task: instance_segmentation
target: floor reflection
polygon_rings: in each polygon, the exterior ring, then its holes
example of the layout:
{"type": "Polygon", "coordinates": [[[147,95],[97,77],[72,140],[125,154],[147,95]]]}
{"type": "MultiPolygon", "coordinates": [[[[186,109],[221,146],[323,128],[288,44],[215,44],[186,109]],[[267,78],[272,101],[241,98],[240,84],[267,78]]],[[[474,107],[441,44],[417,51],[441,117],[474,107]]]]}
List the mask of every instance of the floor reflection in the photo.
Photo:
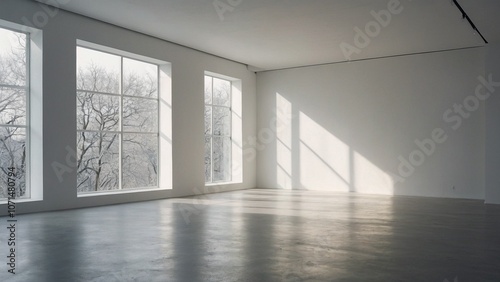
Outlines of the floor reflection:
{"type": "MultiPolygon", "coordinates": [[[[363,196],[358,194],[287,190],[252,190],[206,195],[193,198],[172,199],[114,206],[19,216],[18,251],[18,274],[6,277],[7,271],[0,272],[0,281],[104,281],[189,281],[438,281],[451,280],[458,276],[458,281],[500,281],[500,208],[496,206],[485,206],[481,201],[378,196],[363,196]]],[[[0,255],[5,257],[6,248],[1,247],[0,255]]]]}

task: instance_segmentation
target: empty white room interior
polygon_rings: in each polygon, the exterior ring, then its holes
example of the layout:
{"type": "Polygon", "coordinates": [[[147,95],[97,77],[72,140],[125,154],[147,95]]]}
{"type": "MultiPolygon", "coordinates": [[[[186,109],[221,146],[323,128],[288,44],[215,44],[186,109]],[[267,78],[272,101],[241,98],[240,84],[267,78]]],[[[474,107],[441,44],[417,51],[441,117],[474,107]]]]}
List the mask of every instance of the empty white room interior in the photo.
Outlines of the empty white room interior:
{"type": "Polygon", "coordinates": [[[209,0],[122,1],[118,0],[2,0],[0,4],[0,214],[0,281],[500,281],[500,147],[500,37],[499,2],[494,0],[345,0],[319,1],[209,0]]]}

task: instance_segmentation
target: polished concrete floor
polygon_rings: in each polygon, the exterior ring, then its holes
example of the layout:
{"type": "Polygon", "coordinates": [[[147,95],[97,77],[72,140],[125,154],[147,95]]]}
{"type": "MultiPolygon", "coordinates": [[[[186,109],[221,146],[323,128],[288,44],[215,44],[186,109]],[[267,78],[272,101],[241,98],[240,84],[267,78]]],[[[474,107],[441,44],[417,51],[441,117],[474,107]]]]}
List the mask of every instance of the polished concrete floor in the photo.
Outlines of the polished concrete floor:
{"type": "MultiPolygon", "coordinates": [[[[481,201],[402,197],[366,196],[320,192],[265,190],[254,189],[192,198],[173,199],[85,209],[18,216],[16,275],[8,275],[6,263],[1,263],[0,281],[44,282],[75,281],[188,281],[420,281],[433,282],[500,281],[500,206],[484,205],[481,201]]],[[[5,260],[7,248],[5,227],[2,227],[0,254],[5,260]]],[[[7,218],[0,218],[4,226],[7,218]]]]}

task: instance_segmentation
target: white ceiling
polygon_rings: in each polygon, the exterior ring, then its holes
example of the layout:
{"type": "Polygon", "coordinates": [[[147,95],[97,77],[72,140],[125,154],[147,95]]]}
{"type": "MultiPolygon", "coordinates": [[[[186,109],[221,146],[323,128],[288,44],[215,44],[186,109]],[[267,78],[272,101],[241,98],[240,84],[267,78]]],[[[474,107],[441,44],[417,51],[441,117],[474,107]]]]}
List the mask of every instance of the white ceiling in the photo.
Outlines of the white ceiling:
{"type": "MultiPolygon", "coordinates": [[[[342,41],[354,46],[355,26],[364,29],[367,23],[374,20],[370,12],[386,9],[390,0],[230,0],[74,0],[62,5],[63,9],[160,38],[245,64],[255,70],[266,70],[347,61],[340,47],[342,41]],[[232,8],[222,13],[215,8],[214,3],[223,3],[232,8]]],[[[364,48],[360,48],[361,52],[352,56],[351,60],[462,48],[484,45],[483,41],[462,18],[460,13],[450,0],[400,0],[402,12],[394,16],[387,27],[382,27],[379,35],[372,38],[370,43],[364,48]]],[[[484,5],[478,6],[479,2],[498,6],[498,0],[459,0],[465,3],[464,8],[469,9],[478,20],[477,24],[480,30],[482,24],[488,31],[482,34],[491,35],[496,25],[482,16],[489,10],[484,5]]],[[[490,11],[492,18],[497,10],[490,11]]],[[[36,0],[43,3],[48,0],[36,0]]]]}

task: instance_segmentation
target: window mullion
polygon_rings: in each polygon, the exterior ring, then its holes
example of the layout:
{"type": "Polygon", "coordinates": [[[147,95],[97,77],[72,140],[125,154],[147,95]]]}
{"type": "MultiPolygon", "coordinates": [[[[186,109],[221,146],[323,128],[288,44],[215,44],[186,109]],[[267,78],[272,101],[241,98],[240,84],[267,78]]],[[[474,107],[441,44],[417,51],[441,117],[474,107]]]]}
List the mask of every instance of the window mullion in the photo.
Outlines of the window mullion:
{"type": "Polygon", "coordinates": [[[101,95],[116,96],[123,96],[120,94],[107,92],[93,91],[89,90],[77,89],[77,93],[84,93],[97,94],[101,95]]]}
{"type": "Polygon", "coordinates": [[[7,128],[14,127],[19,128],[23,128],[27,130],[28,130],[29,126],[25,125],[20,125],[14,124],[10,125],[6,124],[0,124],[0,127],[7,128]]]}
{"type": "MultiPolygon", "coordinates": [[[[0,88],[4,88],[19,89],[27,91],[29,91],[29,81],[27,81],[24,86],[20,85],[16,85],[0,84],[0,88]]],[[[27,73],[29,73],[29,67],[27,67],[26,72],[27,73]]],[[[28,57],[25,59],[27,60],[27,66],[28,64],[28,57]]],[[[28,53],[27,55],[28,56],[28,53]]]]}
{"type": "Polygon", "coordinates": [[[119,96],[120,102],[120,109],[119,122],[120,126],[119,141],[119,188],[117,189],[123,189],[123,109],[123,79],[124,81],[123,75],[124,71],[123,66],[123,56],[121,56],[120,59],[120,98],[119,96]]]}
{"type": "Polygon", "coordinates": [[[30,116],[31,106],[30,108],[31,101],[30,97],[31,91],[31,38],[30,33],[26,33],[26,41],[25,45],[26,63],[25,61],[26,73],[25,82],[26,90],[25,94],[26,112],[25,116],[26,120],[25,124],[26,128],[25,135],[26,133],[26,141],[25,148],[27,157],[25,167],[25,184],[27,197],[31,198],[31,168],[31,160],[30,162],[31,152],[30,148],[31,146],[31,127],[30,116]]]}
{"type": "MultiPolygon", "coordinates": [[[[210,152],[211,164],[211,173],[210,182],[213,183],[214,181],[213,177],[214,175],[214,170],[215,168],[213,155],[214,139],[214,108],[215,107],[211,106],[211,138],[210,136],[211,144],[210,152]]],[[[213,77],[211,77],[211,98],[212,104],[214,103],[213,98],[214,100],[213,89],[213,77]]]]}
{"type": "Polygon", "coordinates": [[[158,65],[157,70],[157,102],[157,153],[157,176],[156,174],[157,180],[157,186],[160,187],[162,183],[160,183],[161,177],[160,179],[161,155],[161,145],[160,132],[162,120],[161,117],[160,93],[162,93],[160,88],[161,84],[160,68],[158,65]]]}
{"type": "Polygon", "coordinates": [[[232,179],[232,132],[233,134],[232,125],[232,82],[230,82],[229,87],[229,133],[229,157],[228,155],[229,161],[229,165],[228,169],[230,174],[229,175],[229,181],[233,180],[232,179]]]}

